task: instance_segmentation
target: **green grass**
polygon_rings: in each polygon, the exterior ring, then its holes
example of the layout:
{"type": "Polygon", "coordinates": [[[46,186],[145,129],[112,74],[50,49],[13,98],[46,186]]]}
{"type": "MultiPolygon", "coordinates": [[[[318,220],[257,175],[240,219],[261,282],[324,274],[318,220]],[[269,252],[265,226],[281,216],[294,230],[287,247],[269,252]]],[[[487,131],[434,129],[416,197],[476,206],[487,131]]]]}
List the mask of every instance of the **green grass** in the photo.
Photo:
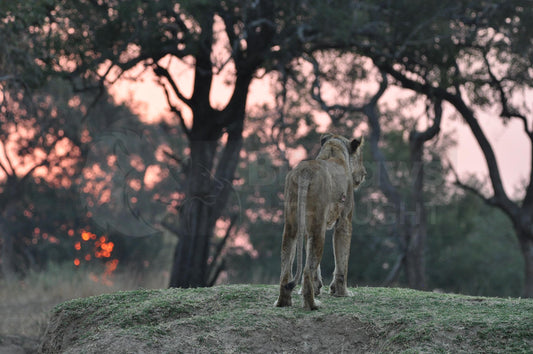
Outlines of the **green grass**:
{"type": "Polygon", "coordinates": [[[533,352],[533,300],[472,297],[386,288],[354,288],[354,297],[336,298],[324,294],[319,297],[323,304],[321,310],[309,312],[302,309],[300,296],[293,294],[294,307],[278,308],[272,307],[277,295],[277,286],[253,285],[233,285],[198,289],[140,290],[103,295],[69,301],[57,306],[54,310],[44,349],[72,352],[127,352],[132,350],[164,352],[199,352],[313,351],[433,352],[533,352]]]}

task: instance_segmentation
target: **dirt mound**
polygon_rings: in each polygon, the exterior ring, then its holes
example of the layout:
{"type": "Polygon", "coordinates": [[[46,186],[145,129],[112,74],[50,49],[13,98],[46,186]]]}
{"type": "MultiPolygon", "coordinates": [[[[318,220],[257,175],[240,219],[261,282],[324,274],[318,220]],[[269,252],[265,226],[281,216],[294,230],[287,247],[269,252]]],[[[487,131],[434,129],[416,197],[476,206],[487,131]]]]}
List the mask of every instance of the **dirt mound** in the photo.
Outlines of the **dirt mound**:
{"type": "Polygon", "coordinates": [[[211,289],[148,291],[115,294],[69,302],[62,305],[55,311],[49,324],[41,349],[43,353],[72,352],[112,353],[149,352],[211,352],[215,349],[227,352],[265,352],[368,351],[376,348],[378,333],[370,324],[361,322],[356,316],[316,312],[311,314],[298,307],[279,309],[272,306],[275,295],[271,288],[219,287],[211,289]],[[188,293],[193,296],[182,296],[188,293]]]}
{"type": "Polygon", "coordinates": [[[206,352],[394,352],[409,349],[416,351],[495,351],[512,348],[518,350],[529,348],[533,343],[533,301],[475,298],[418,292],[400,289],[359,288],[353,290],[356,296],[348,298],[335,298],[325,294],[320,296],[324,306],[318,311],[309,312],[302,309],[300,296],[294,295],[295,306],[288,308],[276,308],[272,306],[277,294],[275,286],[258,286],[237,285],[200,289],[178,290],[178,289],[124,292],[71,301],[56,306],[40,349],[45,353],[67,353],[206,352]]]}

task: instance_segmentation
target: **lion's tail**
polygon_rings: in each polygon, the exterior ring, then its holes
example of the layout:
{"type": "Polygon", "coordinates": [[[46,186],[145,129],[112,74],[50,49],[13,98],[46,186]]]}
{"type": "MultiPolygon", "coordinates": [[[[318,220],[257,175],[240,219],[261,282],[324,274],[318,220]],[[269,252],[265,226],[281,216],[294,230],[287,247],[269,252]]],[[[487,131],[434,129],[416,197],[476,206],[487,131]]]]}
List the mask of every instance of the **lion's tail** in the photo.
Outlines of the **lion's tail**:
{"type": "Polygon", "coordinates": [[[292,281],[288,285],[291,289],[295,287],[300,278],[302,274],[303,262],[303,249],[304,241],[306,230],[306,211],[307,195],[310,182],[309,178],[303,177],[305,176],[300,176],[298,182],[297,209],[297,244],[296,253],[297,269],[296,274],[292,281]]]}

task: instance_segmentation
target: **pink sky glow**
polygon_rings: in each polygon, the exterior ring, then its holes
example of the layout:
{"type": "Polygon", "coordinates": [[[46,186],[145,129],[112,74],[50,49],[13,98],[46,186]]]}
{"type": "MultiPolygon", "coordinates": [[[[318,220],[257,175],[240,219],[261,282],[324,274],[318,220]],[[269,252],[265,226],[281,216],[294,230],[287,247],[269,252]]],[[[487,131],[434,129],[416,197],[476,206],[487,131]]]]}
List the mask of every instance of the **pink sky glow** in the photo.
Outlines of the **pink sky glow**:
{"type": "MultiPolygon", "coordinates": [[[[531,150],[529,142],[524,134],[521,122],[514,120],[505,125],[489,113],[480,112],[477,117],[487,137],[494,148],[505,188],[511,197],[523,197],[523,181],[527,179],[530,170],[531,150]]],[[[139,80],[135,82],[130,80],[121,79],[110,88],[111,93],[117,102],[126,103],[147,123],[155,122],[161,119],[174,119],[169,111],[164,92],[160,86],[156,83],[154,75],[149,70],[139,76],[139,80]]],[[[468,127],[459,119],[450,119],[451,108],[445,109],[444,132],[451,132],[452,136],[457,142],[457,146],[450,151],[448,158],[462,177],[474,173],[483,179],[488,177],[486,164],[481,152],[468,127]]],[[[267,76],[262,79],[256,79],[252,82],[249,93],[248,109],[265,104],[273,105],[274,100],[270,84],[272,80],[267,76]]],[[[224,106],[232,92],[231,87],[225,80],[226,75],[225,68],[219,75],[215,75],[211,97],[211,101],[214,106],[219,108],[224,106]]],[[[178,74],[177,82],[187,97],[192,93],[193,72],[189,65],[174,63],[172,67],[172,74],[178,74]]],[[[395,100],[398,94],[397,89],[391,89],[382,100],[390,102],[395,100]]],[[[298,151],[296,156],[290,156],[291,164],[297,163],[305,155],[305,151],[298,151]]],[[[328,119],[323,113],[317,117],[323,117],[323,124],[319,124],[321,130],[326,130],[328,119]]],[[[190,123],[191,112],[181,106],[186,122],[190,123]]],[[[323,92],[324,96],[328,97],[328,92],[323,92]]]]}

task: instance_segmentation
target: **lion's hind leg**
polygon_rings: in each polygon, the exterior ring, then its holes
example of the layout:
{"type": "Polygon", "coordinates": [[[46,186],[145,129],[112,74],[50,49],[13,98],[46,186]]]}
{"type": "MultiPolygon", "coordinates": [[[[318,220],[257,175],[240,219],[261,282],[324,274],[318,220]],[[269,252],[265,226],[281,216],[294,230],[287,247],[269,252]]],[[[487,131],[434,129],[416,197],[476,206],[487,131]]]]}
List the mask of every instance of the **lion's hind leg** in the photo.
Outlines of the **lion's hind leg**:
{"type": "Polygon", "coordinates": [[[340,218],[335,227],[333,238],[333,245],[335,261],[335,267],[334,276],[330,286],[330,294],[339,297],[352,296],[351,292],[347,290],[347,283],[348,261],[350,249],[352,225],[351,224],[351,212],[348,218],[340,218]]]}
{"type": "MultiPolygon", "coordinates": [[[[320,287],[322,283],[320,278],[319,267],[321,260],[323,251],[325,236],[325,225],[320,225],[321,218],[319,216],[312,225],[307,242],[306,262],[303,274],[302,292],[304,300],[304,308],[311,310],[315,310],[319,308],[320,302],[314,298],[320,291],[320,287]]],[[[316,213],[316,215],[320,215],[323,213],[316,213]]]]}
{"type": "Polygon", "coordinates": [[[306,262],[306,266],[304,269],[303,276],[302,293],[304,301],[304,308],[308,310],[317,310],[320,306],[320,302],[315,297],[320,293],[320,288],[316,286],[316,280],[317,272],[314,266],[316,264],[315,260],[309,259],[309,262],[306,262]]]}
{"type": "Polygon", "coordinates": [[[284,307],[292,305],[291,294],[296,284],[295,280],[292,280],[292,269],[296,248],[296,231],[292,223],[286,222],[283,234],[281,254],[281,265],[280,288],[280,293],[275,305],[277,307],[284,307]]]}
{"type": "MultiPolygon", "coordinates": [[[[321,271],[320,264],[318,265],[317,271],[314,277],[314,293],[315,297],[319,295],[320,295],[321,291],[322,286],[323,288],[323,283],[321,275],[321,271]]],[[[301,286],[298,292],[299,295],[302,295],[302,289],[301,286]]]]}
{"type": "Polygon", "coordinates": [[[315,296],[321,295],[320,294],[321,288],[323,287],[323,283],[321,273],[320,263],[317,268],[317,272],[315,273],[314,284],[314,292],[315,296]]]}

